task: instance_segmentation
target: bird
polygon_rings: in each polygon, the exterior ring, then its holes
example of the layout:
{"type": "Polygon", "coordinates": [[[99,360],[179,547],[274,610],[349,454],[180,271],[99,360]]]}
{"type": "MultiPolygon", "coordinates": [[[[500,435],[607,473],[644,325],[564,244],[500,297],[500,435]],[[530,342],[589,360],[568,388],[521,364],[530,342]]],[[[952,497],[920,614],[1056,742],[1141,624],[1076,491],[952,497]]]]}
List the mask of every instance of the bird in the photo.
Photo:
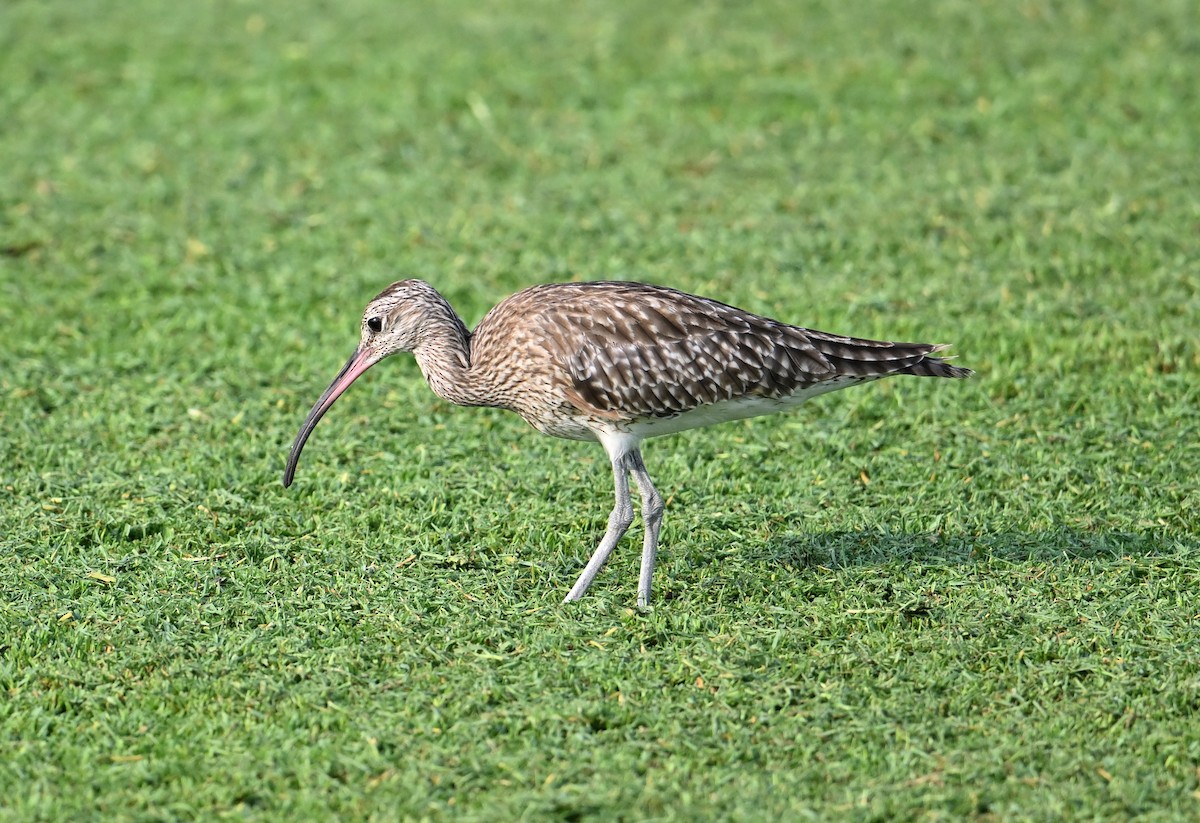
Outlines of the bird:
{"type": "Polygon", "coordinates": [[[432,392],[454,405],[510,409],[543,434],[572,440],[598,441],[607,453],[613,476],[615,501],[603,536],[563,603],[581,599],[634,520],[629,478],[633,478],[641,498],[644,533],[637,597],[638,608],[649,608],[664,502],[647,471],[640,449],[645,439],[719,423],[785,411],[822,394],[897,374],[965,379],[974,373],[934,355],[948,346],[861,339],[806,329],[668,287],[628,281],[595,281],[533,285],[501,301],[470,331],[443,295],[426,281],[411,279],[392,283],[369,302],[363,314],[359,345],[306,416],[289,453],[282,485],[292,485],[302,449],[321,418],[354,381],[375,364],[396,353],[411,352],[432,392]]]}

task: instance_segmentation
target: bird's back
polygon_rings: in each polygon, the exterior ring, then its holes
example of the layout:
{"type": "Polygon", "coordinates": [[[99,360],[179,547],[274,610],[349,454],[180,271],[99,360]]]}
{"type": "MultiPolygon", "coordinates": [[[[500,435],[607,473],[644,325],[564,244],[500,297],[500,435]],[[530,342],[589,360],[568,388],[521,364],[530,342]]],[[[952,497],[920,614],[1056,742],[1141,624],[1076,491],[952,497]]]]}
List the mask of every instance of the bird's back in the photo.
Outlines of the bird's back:
{"type": "MultiPolygon", "coordinates": [[[[490,369],[517,394],[523,381],[543,382],[579,414],[617,424],[656,418],[673,418],[707,406],[804,396],[893,374],[964,377],[972,373],[930,355],[942,346],[865,340],[811,331],[747,312],[720,302],[662,287],[633,282],[605,282],[538,285],[518,293],[497,305],[474,330],[471,348],[476,367],[490,369]]],[[[505,402],[528,419],[541,412],[505,402]]]]}

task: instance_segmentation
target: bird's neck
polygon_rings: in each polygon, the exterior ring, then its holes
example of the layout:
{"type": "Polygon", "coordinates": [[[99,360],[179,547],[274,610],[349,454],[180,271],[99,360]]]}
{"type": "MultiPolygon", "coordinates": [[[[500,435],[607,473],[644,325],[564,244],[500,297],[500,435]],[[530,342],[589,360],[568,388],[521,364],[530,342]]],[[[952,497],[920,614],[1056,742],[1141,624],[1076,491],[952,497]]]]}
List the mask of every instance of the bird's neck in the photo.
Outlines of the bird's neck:
{"type": "Polygon", "coordinates": [[[449,305],[445,304],[443,313],[431,321],[419,345],[413,349],[413,354],[430,388],[440,397],[454,404],[466,406],[489,405],[478,387],[475,373],[472,368],[470,347],[471,333],[449,305]]]}

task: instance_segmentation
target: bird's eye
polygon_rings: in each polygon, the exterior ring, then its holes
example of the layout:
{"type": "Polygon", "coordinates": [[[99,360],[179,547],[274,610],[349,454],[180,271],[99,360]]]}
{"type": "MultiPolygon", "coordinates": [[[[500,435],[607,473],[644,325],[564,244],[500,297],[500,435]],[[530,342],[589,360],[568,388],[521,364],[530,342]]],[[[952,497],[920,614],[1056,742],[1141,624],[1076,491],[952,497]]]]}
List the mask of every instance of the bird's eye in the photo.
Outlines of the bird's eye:
{"type": "Polygon", "coordinates": [[[379,333],[383,328],[384,323],[382,317],[376,316],[368,319],[366,324],[369,330],[373,333],[379,333]]]}

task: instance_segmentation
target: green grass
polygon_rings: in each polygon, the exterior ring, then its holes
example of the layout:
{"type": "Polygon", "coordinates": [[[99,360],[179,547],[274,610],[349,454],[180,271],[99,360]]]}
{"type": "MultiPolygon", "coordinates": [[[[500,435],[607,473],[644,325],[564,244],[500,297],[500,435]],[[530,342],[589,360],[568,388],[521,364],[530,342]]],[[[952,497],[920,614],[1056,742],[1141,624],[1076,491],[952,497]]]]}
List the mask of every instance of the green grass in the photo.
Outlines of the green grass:
{"type": "Polygon", "coordinates": [[[600,3],[38,2],[0,4],[0,785],[0,819],[861,820],[1179,819],[1200,816],[1200,163],[1200,39],[1191,2],[600,3]],[[581,604],[559,604],[605,526],[612,486],[600,447],[541,438],[512,414],[452,408],[429,393],[411,359],[397,358],[360,381],[316,430],[292,491],[279,485],[284,457],[302,417],[355,344],[360,307],[389,281],[413,275],[433,281],[471,322],[522,285],[566,279],[636,278],[692,290],[801,324],[849,334],[952,342],[974,381],[896,380],[823,398],[794,413],[652,441],[645,458],[668,503],[653,613],[633,611],[638,549],[628,539],[581,604]]]}

